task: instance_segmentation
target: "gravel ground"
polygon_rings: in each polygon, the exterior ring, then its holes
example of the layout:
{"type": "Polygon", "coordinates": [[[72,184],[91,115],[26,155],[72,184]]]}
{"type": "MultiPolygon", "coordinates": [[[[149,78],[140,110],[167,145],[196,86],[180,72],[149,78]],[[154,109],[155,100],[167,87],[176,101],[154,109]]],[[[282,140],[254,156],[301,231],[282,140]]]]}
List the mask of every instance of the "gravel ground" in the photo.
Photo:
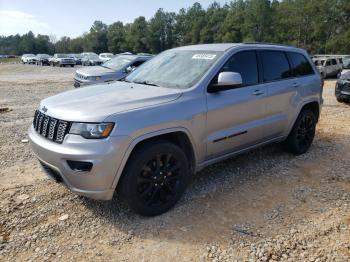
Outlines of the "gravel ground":
{"type": "Polygon", "coordinates": [[[23,143],[35,109],[42,98],[73,88],[72,79],[75,69],[42,67],[23,65],[0,65],[0,107],[9,107],[11,111],[0,113],[0,261],[209,261],[349,261],[350,253],[350,121],[350,106],[338,103],[334,97],[334,80],[326,81],[324,92],[325,101],[313,146],[308,153],[297,157],[284,152],[280,145],[267,146],[209,167],[195,176],[185,195],[173,210],[155,218],[146,218],[133,214],[117,197],[112,201],[105,202],[92,200],[72,194],[63,186],[48,180],[40,169],[27,143],[23,143]]]}

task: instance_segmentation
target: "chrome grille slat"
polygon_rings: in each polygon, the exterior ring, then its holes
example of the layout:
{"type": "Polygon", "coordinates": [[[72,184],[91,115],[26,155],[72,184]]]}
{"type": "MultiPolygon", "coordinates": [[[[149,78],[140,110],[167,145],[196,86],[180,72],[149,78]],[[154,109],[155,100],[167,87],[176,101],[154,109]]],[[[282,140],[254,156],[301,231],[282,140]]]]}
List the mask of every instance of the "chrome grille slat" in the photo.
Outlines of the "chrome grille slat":
{"type": "Polygon", "coordinates": [[[50,140],[57,143],[62,143],[66,134],[68,133],[70,126],[70,122],[53,118],[42,113],[38,110],[34,113],[33,125],[36,132],[50,140]]]}

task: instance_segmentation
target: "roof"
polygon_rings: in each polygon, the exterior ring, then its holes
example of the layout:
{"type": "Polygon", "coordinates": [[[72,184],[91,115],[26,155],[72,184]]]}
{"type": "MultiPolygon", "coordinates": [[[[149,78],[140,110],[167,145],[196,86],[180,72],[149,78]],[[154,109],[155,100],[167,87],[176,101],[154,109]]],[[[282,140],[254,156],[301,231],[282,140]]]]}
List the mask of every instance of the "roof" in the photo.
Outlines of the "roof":
{"type": "Polygon", "coordinates": [[[291,48],[297,50],[302,50],[302,49],[291,46],[279,44],[267,43],[262,43],[256,42],[252,43],[248,42],[250,43],[224,43],[206,44],[192,45],[180,47],[176,48],[176,49],[183,50],[196,50],[225,51],[232,48],[242,46],[248,46],[260,48],[268,48],[266,49],[276,48],[289,49],[291,48]]]}

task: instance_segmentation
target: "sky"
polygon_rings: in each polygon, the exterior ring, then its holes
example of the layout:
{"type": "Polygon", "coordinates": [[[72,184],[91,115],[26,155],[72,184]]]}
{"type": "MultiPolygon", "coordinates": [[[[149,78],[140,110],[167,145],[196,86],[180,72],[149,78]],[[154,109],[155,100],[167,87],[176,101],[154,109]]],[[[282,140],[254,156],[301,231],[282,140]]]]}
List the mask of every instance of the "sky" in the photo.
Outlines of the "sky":
{"type": "MultiPolygon", "coordinates": [[[[119,20],[125,23],[132,22],[137,16],[144,16],[148,19],[153,16],[158,9],[162,8],[166,11],[172,11],[176,12],[180,9],[189,7],[196,2],[200,2],[205,9],[215,0],[2,0],[0,1],[0,35],[24,34],[31,30],[35,34],[55,35],[58,39],[63,36],[76,37],[88,31],[95,20],[100,20],[106,24],[110,24],[119,20]]],[[[228,0],[216,0],[221,4],[228,2],[228,0]]]]}

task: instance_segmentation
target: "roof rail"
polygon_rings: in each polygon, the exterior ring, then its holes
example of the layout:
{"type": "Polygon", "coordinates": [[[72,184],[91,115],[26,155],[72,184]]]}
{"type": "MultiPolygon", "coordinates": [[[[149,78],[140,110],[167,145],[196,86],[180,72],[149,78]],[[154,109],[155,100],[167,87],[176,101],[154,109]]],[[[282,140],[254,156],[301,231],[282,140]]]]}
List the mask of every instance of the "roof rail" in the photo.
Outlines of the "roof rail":
{"type": "Polygon", "coordinates": [[[281,44],[272,43],[266,42],[243,42],[243,44],[247,44],[262,45],[271,45],[280,46],[291,47],[291,45],[281,44]]]}

